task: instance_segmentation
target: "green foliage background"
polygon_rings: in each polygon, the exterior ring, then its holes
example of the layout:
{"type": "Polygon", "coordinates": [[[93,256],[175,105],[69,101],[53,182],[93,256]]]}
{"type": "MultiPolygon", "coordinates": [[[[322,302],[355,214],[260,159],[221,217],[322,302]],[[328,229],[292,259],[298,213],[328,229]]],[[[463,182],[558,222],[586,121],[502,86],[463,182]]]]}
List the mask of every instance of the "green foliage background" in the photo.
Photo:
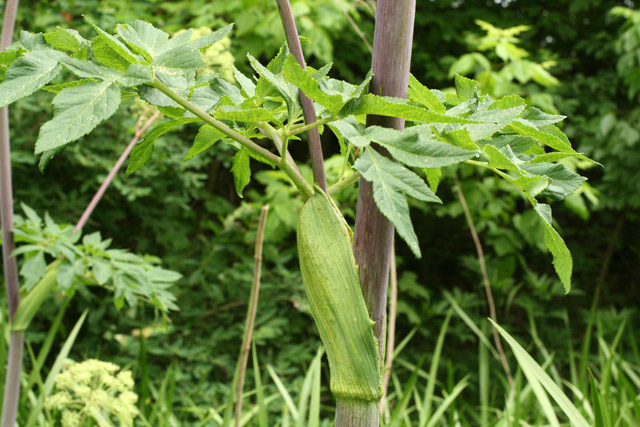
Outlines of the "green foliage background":
{"type": "MultiPolygon", "coordinates": [[[[541,340],[564,361],[567,340],[580,347],[587,315],[607,251],[614,253],[601,282],[600,323],[613,336],[624,312],[638,323],[640,236],[640,140],[638,94],[640,40],[636,15],[608,14],[616,6],[633,6],[628,2],[586,0],[551,1],[418,1],[412,73],[430,88],[450,87],[450,69],[462,56],[474,52],[482,55],[497,75],[508,63],[492,49],[480,50],[478,40],[486,33],[474,22],[479,19],[499,28],[530,25],[519,37],[518,46],[531,54],[527,59],[538,64],[554,62],[548,71],[558,81],[544,86],[534,79],[513,79],[509,84],[534,104],[549,112],[568,116],[563,129],[577,149],[605,166],[585,170],[591,189],[576,198],[554,206],[554,214],[574,258],[573,292],[565,296],[542,244],[542,228],[520,197],[493,176],[462,166],[456,170],[485,249],[500,324],[527,336],[531,318],[535,319],[541,340]],[[563,326],[566,318],[572,323],[570,331],[563,326]]],[[[180,309],[165,326],[150,309],[126,308],[121,311],[106,303],[100,289],[82,293],[67,313],[67,329],[87,306],[91,309],[86,325],[72,352],[76,359],[96,358],[133,366],[143,412],[152,400],[145,388],[146,381],[158,383],[171,364],[176,364],[176,405],[191,409],[224,403],[239,349],[253,266],[253,245],[259,208],[265,203],[271,203],[265,246],[262,286],[255,336],[261,364],[271,363],[294,391],[316,352],[318,341],[306,300],[295,252],[294,232],[299,204],[282,173],[266,169],[257,172],[241,200],[234,189],[229,148],[219,143],[203,155],[182,163],[198,127],[187,125],[183,130],[159,137],[153,162],[132,176],[119,175],[85,229],[113,239],[115,246],[160,257],[167,267],[184,275],[173,289],[180,309]]],[[[440,184],[441,207],[412,201],[412,213],[423,256],[417,261],[403,242],[397,244],[399,271],[398,338],[405,337],[414,326],[418,331],[402,355],[412,363],[434,348],[438,326],[449,308],[441,291],[452,291],[459,305],[478,320],[488,316],[476,254],[450,174],[440,184]]],[[[267,0],[105,0],[44,1],[20,4],[17,26],[35,32],[52,30],[57,26],[88,31],[81,14],[91,16],[103,29],[135,19],[148,21],[170,33],[186,27],[218,27],[236,22],[226,63],[217,64],[221,72],[233,62],[240,70],[248,70],[247,51],[264,62],[285,42],[275,3],[267,0]]],[[[42,175],[37,171],[32,149],[39,126],[50,117],[51,95],[40,93],[11,107],[13,177],[15,198],[63,223],[74,223],[131,137],[141,106],[127,103],[104,125],[54,158],[42,175]]],[[[292,2],[302,35],[310,40],[304,47],[311,66],[334,60],[334,76],[355,82],[363,79],[370,66],[370,55],[358,32],[372,42],[373,19],[370,8],[363,0],[301,0],[292,2]]],[[[450,375],[476,370],[477,360],[463,356],[477,352],[473,335],[462,322],[454,322],[442,356],[450,361],[450,375]]],[[[27,337],[33,347],[40,345],[58,304],[47,304],[27,337]]],[[[337,201],[354,215],[356,190],[341,192],[337,201]]],[[[340,157],[328,160],[328,175],[336,179],[342,166],[340,157]]],[[[487,69],[481,61],[465,68],[468,76],[477,76],[487,69]]],[[[203,418],[201,409],[180,412],[184,422],[203,418]]],[[[326,133],[325,153],[339,153],[339,145],[326,133]]],[[[640,338],[637,330],[625,335],[624,351],[640,338]]],[[[293,146],[293,156],[303,160],[306,150],[293,146]]],[[[463,394],[474,396],[473,386],[463,394]]]]}

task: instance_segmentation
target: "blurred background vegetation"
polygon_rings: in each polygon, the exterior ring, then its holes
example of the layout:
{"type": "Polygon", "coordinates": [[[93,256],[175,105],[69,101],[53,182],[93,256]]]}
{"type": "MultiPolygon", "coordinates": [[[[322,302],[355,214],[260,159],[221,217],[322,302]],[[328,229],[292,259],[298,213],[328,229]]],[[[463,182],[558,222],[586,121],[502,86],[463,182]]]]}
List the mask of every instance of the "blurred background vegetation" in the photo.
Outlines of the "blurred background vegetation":
{"type": "MultiPolygon", "coordinates": [[[[628,324],[615,351],[639,367],[640,317],[640,103],[640,17],[632,1],[570,0],[539,1],[507,0],[421,0],[417,6],[412,73],[430,88],[447,89],[455,72],[478,79],[484,92],[497,97],[516,92],[544,111],[568,116],[563,129],[576,148],[605,167],[567,160],[567,165],[589,177],[588,183],[553,211],[575,261],[573,292],[565,296],[544,247],[541,226],[521,197],[493,176],[463,166],[447,171],[438,191],[444,205],[413,204],[412,212],[424,259],[416,260],[402,241],[397,244],[399,301],[396,340],[414,334],[400,355],[398,377],[405,378],[423,353],[431,354],[449,306],[442,292],[447,290],[477,326],[489,315],[476,252],[454,185],[454,176],[460,181],[483,245],[500,324],[525,342],[545,343],[528,347],[533,356],[545,360],[551,355],[562,376],[572,380],[574,353],[580,352],[588,322],[596,325],[598,337],[610,343],[624,320],[628,324]]],[[[271,364],[295,396],[319,345],[297,264],[294,233],[299,202],[280,171],[259,170],[241,200],[234,190],[229,149],[219,143],[203,155],[182,163],[198,127],[160,137],[153,162],[133,176],[119,175],[85,229],[100,232],[120,247],[162,258],[166,266],[185,275],[173,289],[180,307],[168,324],[142,308],[117,310],[99,292],[81,292],[69,307],[59,337],[61,342],[86,307],[91,311],[71,354],[77,361],[92,358],[111,361],[133,369],[142,412],[149,413],[158,397],[156,392],[171,371],[173,417],[182,424],[207,422],[208,408],[225,404],[240,344],[253,268],[253,246],[259,210],[264,203],[272,204],[265,241],[262,287],[254,338],[261,365],[271,364]]],[[[266,62],[285,41],[275,2],[264,0],[44,0],[20,3],[17,28],[39,33],[59,27],[90,31],[81,15],[89,15],[103,28],[140,18],[172,33],[191,27],[216,28],[236,22],[231,39],[209,54],[213,68],[227,75],[232,65],[248,72],[247,52],[266,62]]],[[[135,123],[146,107],[131,101],[87,138],[68,147],[40,173],[32,150],[39,126],[51,116],[51,94],[40,93],[10,107],[15,198],[59,222],[74,223],[133,134],[135,123]]],[[[292,0],[308,63],[316,67],[334,61],[332,76],[358,82],[370,68],[374,0],[292,0]]],[[[477,336],[456,316],[451,321],[441,358],[442,388],[447,391],[465,374],[478,372],[477,336]]],[[[464,425],[474,425],[480,382],[475,373],[454,408],[464,425]]],[[[62,301],[46,305],[26,337],[33,348],[40,346],[62,301]]],[[[327,131],[323,138],[330,179],[336,180],[342,166],[337,142],[327,131]]],[[[337,199],[352,221],[357,190],[343,191],[337,199]]],[[[491,403],[503,408],[504,391],[498,387],[491,392],[491,403]]],[[[590,364],[600,356],[599,343],[593,340],[587,355],[590,364]]],[[[503,377],[499,361],[490,359],[491,372],[503,377]]],[[[304,146],[292,147],[294,158],[305,160],[304,146]]]]}

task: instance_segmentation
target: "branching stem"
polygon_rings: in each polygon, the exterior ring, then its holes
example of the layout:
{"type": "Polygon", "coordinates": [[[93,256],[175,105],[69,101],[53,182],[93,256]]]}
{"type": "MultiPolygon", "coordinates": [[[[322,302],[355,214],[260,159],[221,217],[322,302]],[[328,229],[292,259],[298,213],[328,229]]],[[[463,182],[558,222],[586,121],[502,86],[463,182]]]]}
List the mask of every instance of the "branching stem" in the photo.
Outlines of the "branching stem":
{"type": "MultiPolygon", "coordinates": [[[[176,93],[167,86],[155,79],[151,85],[162,92],[181,106],[195,115],[230,138],[262,157],[279,166],[289,177],[298,188],[302,196],[305,200],[313,195],[313,189],[300,173],[296,166],[288,161],[281,162],[281,158],[230,128],[176,93]]],[[[281,142],[280,138],[277,132],[270,126],[262,128],[275,143],[276,138],[281,142]]],[[[286,152],[283,152],[283,157],[287,158],[286,152]]]]}

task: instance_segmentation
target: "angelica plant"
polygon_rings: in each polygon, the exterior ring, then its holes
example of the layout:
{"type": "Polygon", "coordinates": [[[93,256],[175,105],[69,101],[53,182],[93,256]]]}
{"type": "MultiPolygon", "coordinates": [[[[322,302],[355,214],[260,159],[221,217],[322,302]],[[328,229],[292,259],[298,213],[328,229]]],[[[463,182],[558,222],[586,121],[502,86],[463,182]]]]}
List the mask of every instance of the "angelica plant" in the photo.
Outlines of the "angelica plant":
{"type": "MultiPolygon", "coordinates": [[[[231,25],[195,39],[191,30],[173,36],[141,20],[117,25],[113,34],[87,20],[95,30],[93,38],[63,28],[46,34],[21,33],[19,40],[1,55],[6,68],[0,88],[0,107],[43,89],[55,93],[53,118],[42,126],[34,148],[42,168],[67,145],[85,135],[112,116],[123,99],[140,97],[166,116],[132,151],[127,172],[134,173],[152,162],[155,140],[162,134],[193,122],[201,125],[191,148],[185,154],[185,161],[219,143],[230,144],[235,150],[231,170],[239,196],[251,180],[252,162],[260,162],[285,173],[307,203],[307,216],[302,217],[301,262],[307,293],[331,363],[332,379],[337,400],[339,425],[378,425],[377,402],[381,396],[382,334],[384,327],[384,293],[379,288],[387,282],[379,267],[389,262],[384,247],[371,258],[364,247],[379,248],[371,237],[376,225],[356,223],[355,237],[337,209],[324,194],[324,186],[314,187],[303,176],[287,149],[298,142],[302,133],[315,129],[322,133],[330,129],[337,137],[344,160],[355,172],[328,187],[328,195],[361,180],[358,218],[371,218],[389,239],[395,229],[417,258],[422,252],[410,217],[408,197],[430,203],[442,203],[436,192],[443,168],[463,163],[490,170],[519,189],[544,226],[546,246],[552,254],[554,266],[568,293],[572,269],[572,256],[553,223],[549,200],[561,200],[577,189],[585,179],[557,161],[569,157],[587,159],[575,150],[557,125],[565,116],[545,114],[514,94],[497,100],[478,92],[478,82],[455,75],[455,92],[434,91],[407,74],[404,84],[381,78],[383,66],[373,67],[380,75],[372,80],[372,72],[358,85],[329,77],[331,63],[317,69],[307,68],[285,47],[266,65],[247,55],[255,74],[247,76],[234,68],[235,85],[215,74],[198,73],[205,64],[201,54],[230,35],[231,25]],[[340,261],[330,258],[314,259],[316,251],[326,251],[326,242],[340,242],[340,261]],[[348,284],[336,278],[331,266],[345,266],[349,273],[348,284]],[[303,111],[304,99],[311,100],[316,112],[314,121],[303,111]],[[332,321],[354,339],[326,332],[332,321]],[[349,326],[349,307],[359,307],[354,329],[349,326]],[[349,387],[348,378],[358,378],[366,387],[349,387]],[[336,217],[331,221],[318,213],[331,211],[336,217]],[[408,84],[408,100],[398,97],[408,84]],[[365,366],[353,362],[366,353],[365,366]],[[397,83],[398,93],[386,91],[397,83]],[[360,280],[363,292],[355,291],[360,280]],[[339,301],[346,294],[351,301],[339,301]]],[[[391,2],[380,2],[379,9],[394,12],[391,2]]]]}

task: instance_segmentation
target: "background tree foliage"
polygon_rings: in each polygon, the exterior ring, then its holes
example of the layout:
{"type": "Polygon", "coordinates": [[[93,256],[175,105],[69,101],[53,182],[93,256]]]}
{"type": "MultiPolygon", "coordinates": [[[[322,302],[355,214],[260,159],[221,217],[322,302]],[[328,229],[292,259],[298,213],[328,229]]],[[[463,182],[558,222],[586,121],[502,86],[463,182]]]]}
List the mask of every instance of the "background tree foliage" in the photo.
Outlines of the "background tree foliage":
{"type": "MultiPolygon", "coordinates": [[[[402,354],[406,363],[416,363],[422,353],[433,351],[439,326],[450,307],[441,292],[450,291],[459,305],[478,323],[488,315],[475,249],[453,183],[454,174],[460,182],[486,251],[487,265],[501,324],[527,337],[534,324],[540,339],[559,361],[568,360],[566,341],[580,347],[595,289],[601,289],[597,319],[608,340],[614,336],[621,319],[638,322],[640,238],[640,108],[638,102],[640,83],[640,16],[630,1],[570,0],[526,2],[521,0],[485,1],[418,1],[412,73],[431,88],[447,89],[454,71],[480,80],[483,92],[498,96],[516,92],[544,111],[568,116],[563,128],[577,150],[603,164],[582,171],[590,181],[553,211],[574,258],[574,291],[567,297],[544,252],[543,227],[521,197],[493,176],[462,165],[440,182],[441,206],[412,201],[412,214],[424,257],[417,261],[403,242],[397,244],[399,276],[398,340],[417,330],[402,354]]],[[[72,352],[77,360],[96,358],[133,366],[141,410],[149,411],[153,399],[148,384],[159,384],[170,366],[174,375],[176,406],[194,409],[180,412],[183,422],[202,420],[205,407],[224,404],[240,343],[253,266],[252,248],[259,209],[266,202],[272,204],[265,241],[262,289],[254,339],[263,365],[270,363],[293,390],[299,389],[305,371],[316,354],[317,340],[296,259],[294,233],[300,203],[281,172],[259,167],[241,200],[234,188],[229,148],[219,143],[203,155],[182,163],[198,128],[187,125],[180,131],[158,137],[153,162],[133,175],[119,174],[86,228],[114,241],[114,245],[161,258],[167,267],[184,275],[173,289],[180,311],[165,325],[146,307],[126,307],[120,311],[105,303],[100,289],[81,293],[77,308],[68,308],[69,319],[76,319],[85,307],[92,307],[87,324],[72,352]]],[[[247,51],[265,63],[285,41],[275,3],[263,0],[57,0],[21,3],[17,26],[33,32],[52,31],[58,26],[89,31],[81,15],[89,15],[103,28],[139,18],[172,33],[187,27],[217,28],[235,21],[234,35],[214,67],[222,73],[234,65],[248,71],[247,51]]],[[[81,143],[73,143],[51,161],[41,175],[32,149],[39,126],[50,117],[50,95],[42,93],[19,102],[11,108],[14,197],[61,223],[74,223],[132,135],[136,119],[145,112],[143,104],[129,103],[81,143]]],[[[372,40],[374,2],[363,0],[292,0],[301,35],[310,41],[302,45],[312,66],[334,61],[334,76],[352,81],[362,81],[371,64],[367,43],[372,40]]],[[[443,353],[450,377],[477,369],[475,337],[463,322],[453,321],[443,353]]],[[[27,335],[33,347],[40,345],[59,304],[49,304],[36,319],[36,329],[27,335]]],[[[626,333],[618,352],[638,355],[638,329],[626,333]]],[[[355,209],[356,191],[343,191],[337,202],[355,209]]],[[[327,162],[329,176],[338,177],[343,161],[337,156],[327,162]]],[[[339,154],[339,144],[325,133],[325,152],[339,154]]],[[[463,392],[474,403],[477,384],[463,392]]],[[[587,168],[580,161],[566,161],[569,168],[587,168]]],[[[293,157],[304,158],[305,151],[293,147],[293,157]]]]}

